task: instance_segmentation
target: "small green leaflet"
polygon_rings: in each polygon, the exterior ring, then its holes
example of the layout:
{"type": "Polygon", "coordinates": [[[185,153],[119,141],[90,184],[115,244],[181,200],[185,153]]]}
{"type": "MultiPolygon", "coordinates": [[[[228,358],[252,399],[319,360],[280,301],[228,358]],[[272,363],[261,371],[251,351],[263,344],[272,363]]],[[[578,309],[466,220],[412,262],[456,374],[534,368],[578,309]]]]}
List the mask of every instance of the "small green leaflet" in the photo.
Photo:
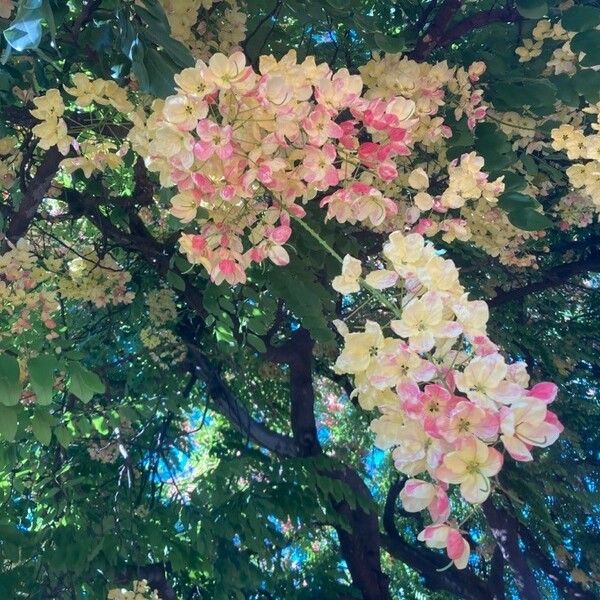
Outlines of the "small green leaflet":
{"type": "Polygon", "coordinates": [[[508,219],[514,226],[526,231],[536,231],[545,229],[552,225],[552,221],[543,214],[538,212],[532,208],[528,207],[514,209],[508,213],[508,219]]]}
{"type": "Polygon", "coordinates": [[[12,407],[0,406],[0,435],[5,439],[9,441],[13,441],[17,430],[19,407],[12,407]]]}
{"type": "Polygon", "coordinates": [[[32,430],[35,437],[41,444],[46,445],[50,444],[52,437],[52,430],[51,426],[55,420],[46,412],[36,412],[33,417],[31,423],[32,430]]]}
{"type": "Polygon", "coordinates": [[[528,19],[540,19],[548,13],[548,3],[544,0],[517,0],[516,4],[518,12],[524,17],[528,19]]]}
{"type": "Polygon", "coordinates": [[[54,371],[58,366],[58,361],[53,355],[41,355],[28,360],[27,370],[29,374],[31,387],[36,395],[38,404],[43,405],[49,404],[52,400],[52,391],[53,387],[54,371]]]}
{"type": "Polygon", "coordinates": [[[22,387],[20,381],[20,370],[18,362],[16,358],[9,355],[4,354],[0,356],[0,403],[8,406],[12,406],[18,404],[20,398],[22,387]]]}
{"type": "Polygon", "coordinates": [[[70,381],[68,385],[69,391],[85,403],[89,402],[93,396],[97,393],[101,394],[105,392],[105,387],[98,375],[84,367],[80,364],[76,362],[69,362],[68,371],[70,375],[70,381]]]}

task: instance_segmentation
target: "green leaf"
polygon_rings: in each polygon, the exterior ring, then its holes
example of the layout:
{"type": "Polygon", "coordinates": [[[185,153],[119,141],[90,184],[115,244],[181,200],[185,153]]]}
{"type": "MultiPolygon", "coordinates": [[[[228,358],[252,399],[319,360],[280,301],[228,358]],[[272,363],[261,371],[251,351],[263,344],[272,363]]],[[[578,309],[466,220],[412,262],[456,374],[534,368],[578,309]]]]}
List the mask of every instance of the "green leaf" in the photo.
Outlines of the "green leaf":
{"type": "Polygon", "coordinates": [[[582,31],[595,28],[596,26],[600,24],[600,8],[592,6],[573,6],[561,15],[561,24],[563,28],[569,31],[582,31]]]}
{"type": "Polygon", "coordinates": [[[548,3],[544,0],[517,0],[516,4],[518,12],[524,17],[528,19],[541,19],[548,13],[548,3]]]}
{"type": "Polygon", "coordinates": [[[585,53],[585,56],[581,62],[581,65],[590,67],[600,64],[600,31],[595,29],[591,29],[576,34],[571,41],[570,44],[572,51],[576,53],[581,52],[585,53]]]}
{"type": "Polygon", "coordinates": [[[375,17],[359,13],[355,13],[353,17],[354,22],[358,28],[366,32],[374,33],[378,31],[379,27],[377,21],[375,17]]]}
{"type": "Polygon", "coordinates": [[[572,78],[573,83],[578,93],[584,96],[587,101],[594,104],[600,100],[600,72],[589,69],[584,70],[579,70],[572,78]]]}
{"type": "Polygon", "coordinates": [[[107,424],[105,417],[100,415],[100,416],[93,417],[91,421],[93,426],[100,434],[105,435],[109,433],[110,429],[107,424]]]}
{"type": "Polygon", "coordinates": [[[146,48],[144,58],[144,63],[149,77],[147,90],[142,90],[162,98],[166,97],[174,93],[174,75],[181,70],[167,55],[152,48],[146,48]]]}
{"type": "Polygon", "coordinates": [[[13,441],[17,430],[18,422],[19,407],[10,407],[0,406],[0,433],[2,437],[9,441],[13,441]]]}
{"type": "Polygon", "coordinates": [[[54,42],[56,35],[56,26],[52,9],[49,0],[43,0],[41,9],[42,9],[43,16],[48,26],[51,36],[51,37],[54,42]]]}
{"type": "Polygon", "coordinates": [[[96,392],[101,394],[105,392],[105,387],[98,375],[84,367],[80,364],[76,362],[71,362],[68,367],[68,371],[70,375],[70,381],[68,385],[69,391],[85,403],[89,402],[96,392]]]}
{"type": "Polygon", "coordinates": [[[20,370],[18,362],[15,357],[4,354],[0,356],[0,403],[8,406],[12,406],[18,404],[22,389],[20,381],[20,370]]]}
{"type": "Polygon", "coordinates": [[[374,39],[379,49],[385,52],[392,53],[398,53],[405,49],[406,43],[404,37],[400,36],[392,36],[383,34],[379,32],[374,32],[374,39]]]}
{"type": "Polygon", "coordinates": [[[67,448],[70,444],[73,439],[73,435],[65,426],[60,426],[55,429],[54,433],[59,443],[63,448],[67,448]]]}
{"type": "Polygon", "coordinates": [[[52,431],[51,426],[52,418],[46,413],[40,412],[36,412],[33,417],[31,423],[32,430],[35,437],[40,443],[46,446],[50,444],[52,437],[52,431]]]}
{"type": "Polygon", "coordinates": [[[557,90],[557,98],[569,106],[578,107],[579,103],[579,95],[573,83],[572,77],[565,74],[561,74],[554,76],[551,80],[557,90]]]}
{"type": "Polygon", "coordinates": [[[552,221],[549,218],[529,207],[514,209],[508,213],[508,220],[517,228],[527,231],[536,231],[544,229],[552,225],[552,221]]]}
{"type": "Polygon", "coordinates": [[[52,400],[52,395],[54,375],[54,371],[58,366],[57,359],[51,355],[40,355],[29,360],[27,368],[30,378],[31,387],[36,395],[38,404],[44,405],[49,404],[52,400]]]}
{"type": "Polygon", "coordinates": [[[259,352],[264,354],[267,350],[266,346],[262,340],[257,336],[251,333],[248,333],[247,338],[247,342],[259,352]]]}
{"type": "Polygon", "coordinates": [[[503,194],[499,197],[498,206],[504,210],[509,212],[523,208],[534,208],[539,207],[539,203],[532,197],[515,191],[511,191],[503,194]]]}
{"type": "Polygon", "coordinates": [[[176,289],[180,291],[184,291],[186,286],[183,278],[177,273],[175,271],[169,270],[167,273],[166,279],[169,284],[176,289]]]}
{"type": "Polygon", "coordinates": [[[21,0],[19,4],[15,17],[10,26],[4,30],[3,34],[7,42],[14,50],[21,51],[29,49],[37,48],[41,41],[42,37],[42,22],[45,17],[43,5],[43,0],[21,0]]]}

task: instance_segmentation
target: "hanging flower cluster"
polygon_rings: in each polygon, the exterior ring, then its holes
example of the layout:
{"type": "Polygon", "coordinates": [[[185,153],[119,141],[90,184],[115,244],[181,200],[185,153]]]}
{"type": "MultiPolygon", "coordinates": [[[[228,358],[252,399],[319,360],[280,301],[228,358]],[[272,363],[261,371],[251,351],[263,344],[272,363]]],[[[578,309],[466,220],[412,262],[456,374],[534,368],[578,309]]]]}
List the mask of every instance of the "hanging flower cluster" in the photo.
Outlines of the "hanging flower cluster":
{"type": "MultiPolygon", "coordinates": [[[[171,213],[185,224],[194,222],[199,232],[182,234],[179,245],[191,263],[204,265],[215,282],[243,283],[248,265],[268,259],[281,266],[289,262],[284,245],[291,234],[290,216],[302,217],[305,211],[300,204],[318,196],[327,208],[327,218],[376,226],[396,215],[396,203],[382,193],[380,187],[398,177],[397,157],[410,155],[415,143],[426,139],[430,143],[451,133],[441,118],[430,118],[443,101],[442,88],[454,80],[455,71],[442,66],[437,80],[433,75],[435,102],[425,107],[421,97],[417,114],[417,101],[401,95],[363,95],[363,79],[343,69],[333,73],[326,64],[317,65],[312,57],[299,64],[293,50],[280,61],[263,55],[257,72],[247,66],[242,53],[213,55],[208,64],[201,62],[175,76],[178,93],[154,104],[152,113],[143,124],[137,120],[129,136],[134,149],[145,158],[148,169],[159,173],[162,186],[177,186],[177,192],[171,200],[171,213]]],[[[476,105],[482,98],[468,86],[470,102],[476,105]]],[[[473,114],[472,119],[484,117],[485,110],[473,114]]],[[[459,103],[461,113],[469,110],[459,103]]],[[[470,81],[465,71],[465,85],[470,81]]]]}
{"type": "Polygon", "coordinates": [[[217,52],[228,54],[240,49],[240,45],[246,35],[246,29],[247,15],[240,10],[243,5],[235,0],[160,0],[167,16],[173,38],[181,42],[188,47],[195,58],[208,59],[212,53],[217,52]]]}
{"type": "Polygon", "coordinates": [[[412,512],[428,509],[433,522],[418,537],[429,546],[446,549],[449,557],[459,569],[466,566],[470,548],[457,527],[448,522],[451,510],[447,492],[449,484],[459,484],[461,497],[468,503],[479,504],[486,500],[492,489],[492,478],[501,470],[504,450],[516,461],[531,461],[533,447],[547,447],[555,441],[563,429],[556,416],[546,408],[556,398],[557,386],[547,382],[530,385],[525,362],[507,364],[499,349],[487,336],[488,307],[484,301],[472,301],[459,282],[458,270],[452,261],[441,257],[420,234],[395,231],[382,249],[387,268],[371,271],[363,279],[361,262],[349,256],[344,258],[341,275],[332,281],[334,289],[345,294],[355,292],[364,287],[382,301],[394,316],[385,327],[374,321],[367,321],[363,331],[350,332],[344,322],[335,322],[344,340],[344,347],[335,364],[336,373],[353,375],[357,399],[364,409],[378,409],[382,415],[371,423],[376,445],[383,450],[392,448],[395,467],[409,477],[401,496],[405,510],[412,512]],[[396,287],[400,300],[395,304],[379,290],[396,287]]]}
{"type": "Polygon", "coordinates": [[[152,591],[146,579],[134,581],[132,589],[130,590],[123,588],[114,588],[108,592],[107,600],[160,600],[159,594],[155,591],[152,591]]]}
{"type": "Polygon", "coordinates": [[[44,285],[52,275],[48,270],[42,267],[31,246],[26,240],[21,239],[14,246],[9,243],[9,250],[0,255],[0,312],[4,318],[9,317],[10,325],[3,328],[2,336],[9,336],[30,330],[33,325],[32,319],[39,319],[48,332],[47,337],[51,339],[58,336],[55,332],[56,323],[53,317],[59,307],[55,292],[44,285]]]}

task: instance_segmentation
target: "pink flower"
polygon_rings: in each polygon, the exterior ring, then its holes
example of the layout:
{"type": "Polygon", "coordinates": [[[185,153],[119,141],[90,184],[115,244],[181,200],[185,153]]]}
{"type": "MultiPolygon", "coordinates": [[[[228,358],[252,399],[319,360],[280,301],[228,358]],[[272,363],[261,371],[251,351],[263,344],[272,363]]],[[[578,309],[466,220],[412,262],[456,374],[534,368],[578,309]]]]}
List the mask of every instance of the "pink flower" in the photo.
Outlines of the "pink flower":
{"type": "Polygon", "coordinates": [[[466,436],[474,435],[481,439],[488,440],[493,440],[498,433],[500,422],[500,417],[498,412],[494,410],[485,409],[469,401],[464,400],[457,403],[455,407],[451,410],[447,418],[442,417],[436,424],[438,430],[443,438],[452,443],[466,436]]]}
{"type": "Polygon", "coordinates": [[[460,490],[464,499],[471,503],[481,503],[485,501],[491,492],[489,477],[496,475],[502,467],[503,457],[498,451],[472,436],[461,439],[458,443],[457,450],[451,452],[444,456],[442,464],[436,470],[435,474],[437,478],[448,483],[460,484],[460,490]]]}
{"type": "Polygon", "coordinates": [[[536,398],[543,401],[546,405],[552,403],[555,399],[558,391],[558,387],[554,383],[548,382],[541,382],[533,386],[527,393],[527,396],[530,397],[536,398]]]}
{"type": "Polygon", "coordinates": [[[419,533],[418,538],[421,541],[425,541],[426,545],[431,548],[446,548],[447,555],[458,569],[464,569],[467,565],[470,552],[470,548],[468,543],[462,536],[458,530],[444,524],[429,526],[419,533]]]}
{"type": "Polygon", "coordinates": [[[530,450],[533,446],[546,447],[554,443],[564,428],[553,413],[547,411],[545,400],[529,397],[523,401],[515,404],[510,407],[502,407],[500,412],[501,418],[501,440],[509,454],[517,461],[529,461],[533,460],[530,450]]]}
{"type": "Polygon", "coordinates": [[[233,146],[231,142],[232,136],[232,130],[231,126],[226,126],[222,127],[208,119],[203,119],[197,123],[196,129],[199,139],[194,145],[194,155],[198,160],[205,161],[215,154],[224,161],[233,155],[233,146]]]}
{"type": "Polygon", "coordinates": [[[435,486],[430,483],[416,479],[408,479],[399,494],[404,509],[408,512],[419,512],[428,507],[435,497],[435,486]]]}
{"type": "Polygon", "coordinates": [[[337,155],[334,145],[327,143],[321,149],[311,146],[306,147],[305,152],[305,158],[303,162],[303,179],[323,189],[335,185],[339,182],[339,174],[334,165],[337,155]]]}
{"type": "Polygon", "coordinates": [[[377,169],[377,173],[380,178],[384,181],[392,181],[397,177],[398,173],[395,164],[391,161],[385,161],[380,163],[377,169]]]}
{"type": "Polygon", "coordinates": [[[331,118],[327,110],[319,104],[302,122],[303,127],[308,136],[309,143],[316,146],[322,146],[331,138],[340,138],[344,135],[344,131],[341,126],[334,122],[331,118]]]}
{"type": "Polygon", "coordinates": [[[213,282],[219,285],[224,281],[232,285],[239,283],[244,283],[246,280],[246,275],[244,270],[240,264],[231,258],[225,258],[218,261],[211,271],[210,275],[213,282]]]}
{"type": "Polygon", "coordinates": [[[445,491],[442,486],[433,484],[416,479],[408,479],[405,484],[399,495],[404,509],[408,512],[418,512],[428,508],[433,520],[437,523],[445,521],[448,517],[450,512],[449,500],[445,491]]]}

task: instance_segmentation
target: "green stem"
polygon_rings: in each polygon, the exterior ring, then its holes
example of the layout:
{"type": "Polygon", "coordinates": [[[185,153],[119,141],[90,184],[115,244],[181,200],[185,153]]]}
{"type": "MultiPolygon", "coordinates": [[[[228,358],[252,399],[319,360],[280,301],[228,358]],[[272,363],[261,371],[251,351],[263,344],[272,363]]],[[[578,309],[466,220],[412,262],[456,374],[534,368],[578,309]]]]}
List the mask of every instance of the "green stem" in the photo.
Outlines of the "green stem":
{"type": "MultiPolygon", "coordinates": [[[[378,290],[370,286],[362,277],[358,280],[362,287],[382,304],[390,310],[398,319],[402,319],[402,313],[399,307],[378,290]]],[[[303,220],[295,216],[291,215],[292,219],[298,223],[332,256],[339,262],[343,264],[343,258],[311,227],[303,220]]]]}

